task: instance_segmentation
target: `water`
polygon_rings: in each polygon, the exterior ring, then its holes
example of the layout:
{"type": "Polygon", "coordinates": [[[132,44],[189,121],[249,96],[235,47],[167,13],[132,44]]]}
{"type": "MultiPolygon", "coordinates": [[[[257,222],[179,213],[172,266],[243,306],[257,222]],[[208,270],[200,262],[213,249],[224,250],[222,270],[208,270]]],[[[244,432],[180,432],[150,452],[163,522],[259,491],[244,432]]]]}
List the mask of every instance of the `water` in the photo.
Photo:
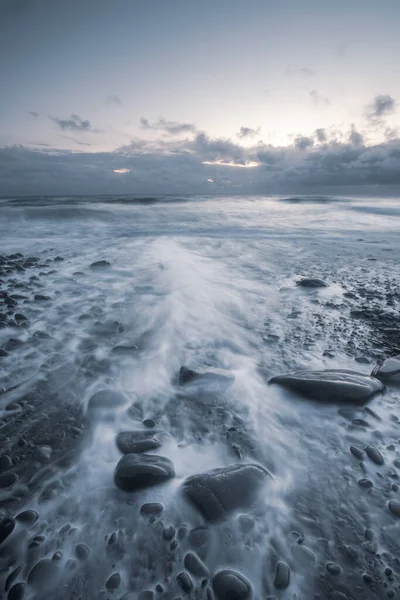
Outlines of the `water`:
{"type": "MultiPolygon", "coordinates": [[[[388,501],[399,496],[395,486],[399,475],[392,461],[399,456],[397,406],[398,390],[391,387],[368,404],[371,411],[309,401],[268,382],[271,376],[300,369],[346,368],[369,374],[377,361],[396,352],[399,308],[398,265],[400,209],[399,200],[302,196],[296,197],[24,198],[0,200],[0,253],[39,257],[41,266],[3,275],[2,290],[23,295],[14,310],[28,317],[25,328],[0,328],[0,348],[12,337],[25,342],[0,359],[0,382],[7,393],[0,395],[0,408],[22,400],[18,408],[2,410],[3,452],[13,453],[18,482],[0,491],[0,500],[14,516],[24,509],[36,509],[40,518],[30,531],[19,524],[0,552],[4,580],[16,566],[25,565],[15,581],[25,581],[36,561],[62,551],[54,577],[25,588],[29,598],[119,598],[129,591],[154,590],[158,582],[165,588],[158,596],[171,599],[183,594],[175,580],[193,540],[187,534],[174,550],[162,537],[162,524],[188,528],[208,527],[209,542],[203,558],[212,575],[223,567],[235,568],[250,581],[255,598],[380,598],[397,589],[399,525],[387,509],[388,501]],[[238,462],[262,464],[273,476],[253,504],[210,527],[182,494],[182,485],[187,476],[238,462]],[[176,476],[165,484],[132,494],[115,489],[113,472],[121,455],[114,442],[117,432],[141,428],[145,418],[154,419],[163,436],[161,447],[153,452],[173,460],[176,476]],[[176,377],[182,364],[194,368],[226,368],[236,379],[227,390],[191,397],[182,396],[176,377]],[[125,393],[127,402],[114,410],[88,412],[89,397],[104,387],[125,393]],[[385,457],[384,467],[355,459],[348,450],[352,442],[361,448],[373,443],[385,457]],[[273,585],[277,559],[291,565],[290,587],[282,592],[273,585]],[[162,502],[165,511],[153,523],[139,514],[143,502],[162,502]],[[350,312],[366,306],[385,315],[385,323],[352,317],[350,312]],[[320,277],[330,285],[322,289],[302,289],[295,285],[300,276],[320,277]],[[85,561],[75,559],[76,544],[87,543],[91,553],[85,561]],[[118,571],[122,580],[116,592],[104,587],[109,576],[118,571]],[[125,356],[111,352],[116,345],[137,346],[138,350],[125,356]],[[331,560],[341,566],[341,576],[329,576],[324,565],[331,560]],[[93,270],[88,267],[96,260],[109,260],[111,268],[93,270]],[[50,457],[37,460],[35,447],[50,447],[50,457]],[[356,482],[369,477],[374,487],[365,490],[356,482]],[[27,547],[36,534],[46,536],[36,547],[27,547]],[[252,527],[243,529],[243,513],[252,516],[252,527]],[[37,293],[51,297],[47,302],[32,301],[37,293]],[[383,575],[386,565],[395,571],[391,579],[383,575]],[[72,527],[68,533],[59,533],[67,523],[72,527]],[[20,437],[28,442],[21,451],[20,437]],[[370,572],[372,583],[362,578],[370,572]]],[[[198,598],[207,591],[194,579],[198,598]]]]}

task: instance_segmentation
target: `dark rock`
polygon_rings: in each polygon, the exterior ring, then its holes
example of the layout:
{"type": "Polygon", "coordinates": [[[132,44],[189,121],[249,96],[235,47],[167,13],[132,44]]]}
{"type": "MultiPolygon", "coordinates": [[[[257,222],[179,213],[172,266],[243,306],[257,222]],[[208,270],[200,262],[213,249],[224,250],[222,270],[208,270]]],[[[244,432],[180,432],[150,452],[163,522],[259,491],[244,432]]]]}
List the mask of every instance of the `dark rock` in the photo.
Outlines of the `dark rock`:
{"type": "Polygon", "coordinates": [[[154,596],[154,595],[153,591],[149,590],[144,590],[140,592],[138,596],[135,595],[137,594],[130,593],[123,596],[120,600],[136,600],[137,597],[137,600],[153,600],[154,596]]]}
{"type": "Polygon", "coordinates": [[[0,472],[1,472],[8,469],[12,466],[12,462],[9,456],[5,454],[6,455],[1,456],[0,459],[0,472]]]}
{"type": "Polygon", "coordinates": [[[116,442],[118,449],[124,454],[145,452],[157,448],[161,446],[161,441],[155,437],[153,432],[141,431],[131,431],[129,432],[121,432],[117,435],[116,442]]]}
{"type": "Polygon", "coordinates": [[[368,489],[372,488],[373,486],[373,482],[370,480],[366,478],[361,478],[363,479],[358,480],[358,485],[363,488],[368,489]]]}
{"type": "Polygon", "coordinates": [[[106,588],[109,590],[113,590],[117,589],[120,585],[121,581],[121,577],[119,573],[113,573],[108,579],[106,583],[106,588]]]}
{"type": "Polygon", "coordinates": [[[123,393],[112,390],[102,390],[95,393],[90,399],[88,405],[88,410],[105,409],[112,409],[116,407],[120,406],[126,403],[127,399],[123,393]]]}
{"type": "Polygon", "coordinates": [[[290,580],[290,568],[286,563],[282,562],[278,562],[276,569],[276,572],[274,582],[274,586],[278,589],[285,589],[289,586],[290,580]]]}
{"type": "Polygon", "coordinates": [[[163,505],[159,503],[147,503],[142,505],[140,509],[140,513],[146,515],[153,515],[160,514],[163,510],[163,505]]]}
{"type": "Polygon", "coordinates": [[[388,503],[388,507],[390,511],[394,516],[399,517],[400,517],[400,502],[396,500],[392,500],[388,503]]]}
{"type": "Polygon", "coordinates": [[[176,578],[179,585],[182,589],[183,591],[188,593],[189,592],[193,589],[193,583],[188,573],[184,572],[182,572],[178,574],[177,578],[176,578]]]}
{"type": "Polygon", "coordinates": [[[388,578],[389,577],[392,575],[393,571],[390,567],[386,567],[385,570],[385,574],[388,578]]]}
{"type": "Polygon", "coordinates": [[[0,507],[0,544],[5,541],[12,532],[15,526],[15,522],[14,518],[10,515],[8,513],[5,509],[0,507]]]}
{"type": "Polygon", "coordinates": [[[25,584],[21,582],[18,582],[10,589],[8,593],[7,600],[23,600],[25,592],[25,584]]]}
{"type": "Polygon", "coordinates": [[[249,582],[242,576],[238,573],[230,569],[220,571],[213,577],[212,582],[213,589],[216,595],[218,600],[246,600],[252,597],[252,589],[249,582]]]}
{"type": "Polygon", "coordinates": [[[148,418],[148,419],[143,420],[143,425],[148,428],[154,428],[156,426],[156,422],[152,419],[148,418]]]}
{"type": "Polygon", "coordinates": [[[37,563],[30,572],[28,576],[27,582],[35,588],[40,589],[45,589],[51,586],[52,580],[53,582],[58,571],[57,564],[56,562],[49,559],[42,559],[37,563]]]}
{"type": "Polygon", "coordinates": [[[195,371],[184,366],[181,366],[179,373],[179,386],[195,386],[196,388],[200,386],[202,390],[204,389],[212,391],[222,391],[230,386],[234,381],[234,376],[226,370],[213,368],[210,367],[205,370],[199,370],[195,371]]]}
{"type": "Polygon", "coordinates": [[[400,355],[395,356],[387,359],[380,365],[376,366],[372,372],[373,376],[384,381],[392,382],[396,383],[400,383],[400,355]]]}
{"type": "Polygon", "coordinates": [[[90,555],[90,551],[89,547],[85,544],[81,543],[76,545],[75,550],[76,557],[80,560],[86,560],[89,556],[90,555]]]}
{"type": "Polygon", "coordinates": [[[5,584],[5,591],[8,591],[19,574],[22,570],[24,566],[25,565],[21,564],[10,573],[7,578],[5,584]]]}
{"type": "Polygon", "coordinates": [[[184,492],[192,502],[200,511],[208,521],[212,522],[220,519],[233,510],[248,506],[253,500],[258,489],[270,475],[266,470],[256,464],[244,464],[242,465],[233,465],[223,468],[213,470],[206,473],[192,476],[185,481],[183,488],[184,492]]]}
{"type": "Polygon", "coordinates": [[[361,449],[354,445],[352,445],[351,447],[350,445],[350,450],[353,455],[354,456],[358,459],[361,460],[363,457],[364,453],[361,449]]]}
{"type": "Polygon", "coordinates": [[[42,302],[51,300],[52,299],[48,296],[40,294],[36,294],[34,297],[34,300],[38,302],[42,302]]]}
{"type": "Polygon", "coordinates": [[[209,578],[209,572],[207,568],[201,560],[196,554],[192,552],[188,552],[184,558],[184,563],[185,569],[195,577],[204,578],[209,578]]]}
{"type": "Polygon", "coordinates": [[[26,343],[22,340],[15,338],[10,338],[5,345],[4,348],[7,352],[11,352],[16,349],[22,347],[26,343]]]}
{"type": "Polygon", "coordinates": [[[38,513],[34,510],[26,510],[20,513],[15,517],[18,522],[27,527],[31,527],[38,521],[39,517],[38,513]]]}
{"type": "Polygon", "coordinates": [[[380,381],[372,377],[351,371],[345,370],[326,370],[324,371],[299,371],[292,374],[273,377],[268,383],[277,383],[294,390],[299,393],[319,401],[336,402],[349,402],[358,404],[362,404],[368,400],[374,395],[383,391],[384,387],[380,381]]]}
{"type": "Polygon", "coordinates": [[[5,357],[9,356],[9,352],[5,349],[4,348],[0,348],[0,356],[1,358],[5,358],[5,357]]]}
{"type": "Polygon", "coordinates": [[[381,454],[377,449],[372,446],[367,446],[365,450],[366,453],[369,458],[378,465],[381,466],[384,464],[384,460],[381,454]]]}
{"type": "Polygon", "coordinates": [[[171,541],[173,538],[175,534],[175,528],[171,525],[169,525],[165,527],[163,531],[163,539],[167,541],[171,541]]]}
{"type": "Polygon", "coordinates": [[[124,355],[131,356],[137,354],[138,350],[139,350],[138,346],[134,345],[127,346],[123,345],[119,345],[112,348],[111,352],[116,355],[121,356],[126,356],[124,355]]]}
{"type": "Polygon", "coordinates": [[[64,261],[64,258],[59,256],[57,256],[54,258],[54,262],[60,262],[64,261]]]}
{"type": "Polygon", "coordinates": [[[329,574],[333,576],[337,576],[340,575],[341,571],[341,567],[335,563],[331,562],[328,562],[326,565],[326,569],[329,574]]]}
{"type": "Polygon", "coordinates": [[[326,283],[322,280],[317,278],[307,278],[305,277],[296,282],[296,285],[302,287],[311,288],[328,287],[326,283]]]}
{"type": "Polygon", "coordinates": [[[59,551],[58,551],[53,554],[52,559],[54,561],[58,561],[62,560],[62,553],[59,551]]]}
{"type": "Polygon", "coordinates": [[[91,269],[94,269],[110,267],[112,265],[106,260],[98,260],[100,261],[93,262],[90,266],[91,269]]]}
{"type": "Polygon", "coordinates": [[[156,455],[136,454],[131,453],[123,456],[117,465],[114,476],[115,483],[118,488],[125,491],[133,491],[149,487],[163,482],[175,476],[173,464],[170,460],[164,457],[156,455]]]}

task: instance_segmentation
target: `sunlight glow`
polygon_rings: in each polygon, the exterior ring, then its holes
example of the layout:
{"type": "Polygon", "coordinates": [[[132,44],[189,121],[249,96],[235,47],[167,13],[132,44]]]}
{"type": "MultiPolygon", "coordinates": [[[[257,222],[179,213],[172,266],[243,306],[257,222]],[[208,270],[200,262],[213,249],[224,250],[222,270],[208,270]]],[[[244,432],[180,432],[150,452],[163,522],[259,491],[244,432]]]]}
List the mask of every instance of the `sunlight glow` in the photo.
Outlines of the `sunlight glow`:
{"type": "Polygon", "coordinates": [[[122,168],[120,169],[114,169],[113,172],[119,174],[126,174],[132,171],[130,170],[132,169],[122,168]]]}
{"type": "Polygon", "coordinates": [[[248,162],[243,164],[218,160],[216,161],[203,161],[202,165],[214,165],[231,167],[244,168],[252,168],[260,166],[261,163],[253,161],[248,162]]]}

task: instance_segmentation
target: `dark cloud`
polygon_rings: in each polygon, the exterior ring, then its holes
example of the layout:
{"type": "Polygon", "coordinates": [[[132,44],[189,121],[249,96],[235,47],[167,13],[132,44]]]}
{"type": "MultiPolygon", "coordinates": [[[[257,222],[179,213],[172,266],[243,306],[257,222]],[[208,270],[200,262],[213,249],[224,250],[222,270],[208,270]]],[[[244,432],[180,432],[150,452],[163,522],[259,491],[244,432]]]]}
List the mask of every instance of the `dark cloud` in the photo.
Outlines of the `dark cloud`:
{"type": "Polygon", "coordinates": [[[395,112],[396,106],[396,100],[389,95],[377,95],[372,104],[367,108],[366,113],[367,118],[372,121],[381,121],[385,117],[395,112]]]}
{"type": "Polygon", "coordinates": [[[299,150],[305,150],[313,146],[314,142],[313,138],[299,135],[295,138],[294,143],[295,147],[299,150]]]}
{"type": "Polygon", "coordinates": [[[169,121],[161,118],[157,121],[152,123],[147,119],[142,117],[140,120],[141,128],[145,130],[149,130],[160,131],[172,135],[179,135],[185,133],[196,133],[196,128],[194,124],[186,123],[181,123],[173,121],[169,121]]]}
{"type": "Polygon", "coordinates": [[[326,130],[323,128],[319,128],[315,130],[315,135],[319,143],[324,143],[327,141],[327,137],[326,130]]]}
{"type": "Polygon", "coordinates": [[[237,137],[241,139],[250,138],[256,137],[258,135],[260,131],[260,126],[256,129],[251,128],[242,126],[240,129],[239,134],[238,132],[237,137]]]}
{"type": "Polygon", "coordinates": [[[316,106],[326,105],[330,105],[330,100],[319,93],[317,90],[313,89],[312,91],[311,89],[310,94],[309,94],[313,101],[316,106]]]}
{"type": "Polygon", "coordinates": [[[355,129],[354,125],[352,125],[351,130],[349,134],[349,141],[351,145],[357,146],[361,145],[364,143],[364,139],[362,135],[355,129]]]}
{"type": "Polygon", "coordinates": [[[122,103],[122,101],[120,97],[116,95],[111,95],[107,97],[105,101],[107,105],[121,105],[122,103]]]}
{"type": "Polygon", "coordinates": [[[29,113],[32,117],[37,118],[38,118],[39,114],[37,112],[33,111],[29,111],[29,113]]]}
{"type": "Polygon", "coordinates": [[[76,114],[72,114],[69,119],[61,119],[54,117],[50,117],[52,121],[56,123],[59,128],[64,131],[81,132],[95,132],[92,128],[89,120],[84,120],[76,114]]]}

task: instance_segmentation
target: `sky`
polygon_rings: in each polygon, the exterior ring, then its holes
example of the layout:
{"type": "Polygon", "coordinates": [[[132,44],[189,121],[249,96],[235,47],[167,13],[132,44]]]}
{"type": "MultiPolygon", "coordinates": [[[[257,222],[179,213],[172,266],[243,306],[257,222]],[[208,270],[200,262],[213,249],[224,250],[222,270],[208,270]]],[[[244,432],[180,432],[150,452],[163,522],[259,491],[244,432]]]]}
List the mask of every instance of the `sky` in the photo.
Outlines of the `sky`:
{"type": "Polygon", "coordinates": [[[380,191],[400,187],[400,77],[398,61],[400,54],[400,1],[394,0],[75,0],[0,0],[0,196],[15,195],[125,193],[139,194],[212,193],[273,193],[326,191],[344,189],[380,191]]]}

